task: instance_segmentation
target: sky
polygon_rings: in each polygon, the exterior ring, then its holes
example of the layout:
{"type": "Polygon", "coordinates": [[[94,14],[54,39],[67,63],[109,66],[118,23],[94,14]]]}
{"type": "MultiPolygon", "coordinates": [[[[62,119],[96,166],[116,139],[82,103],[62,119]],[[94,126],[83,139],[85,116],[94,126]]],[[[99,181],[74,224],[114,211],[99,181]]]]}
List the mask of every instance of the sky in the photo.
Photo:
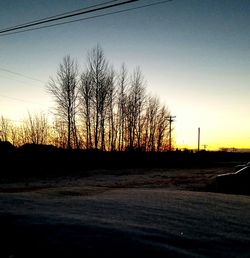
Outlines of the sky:
{"type": "MultiPolygon", "coordinates": [[[[174,0],[166,3],[135,10],[39,30],[5,36],[0,35],[0,114],[13,120],[20,121],[30,112],[51,112],[53,106],[52,97],[44,90],[50,76],[55,76],[59,64],[65,55],[69,54],[78,60],[79,66],[83,69],[86,63],[86,56],[88,51],[98,44],[102,46],[106,57],[115,69],[119,69],[123,62],[131,73],[135,67],[140,66],[147,83],[147,91],[154,95],[158,96],[163,104],[167,105],[172,114],[176,117],[174,124],[175,146],[179,148],[197,148],[197,134],[199,126],[201,131],[201,149],[205,144],[210,151],[223,147],[232,148],[250,148],[250,0],[174,0]]],[[[0,5],[0,29],[100,3],[107,2],[107,0],[94,1],[74,0],[1,0],[0,5]]],[[[146,4],[160,2],[157,0],[141,0],[136,3],[114,9],[114,11],[146,4]]]]}

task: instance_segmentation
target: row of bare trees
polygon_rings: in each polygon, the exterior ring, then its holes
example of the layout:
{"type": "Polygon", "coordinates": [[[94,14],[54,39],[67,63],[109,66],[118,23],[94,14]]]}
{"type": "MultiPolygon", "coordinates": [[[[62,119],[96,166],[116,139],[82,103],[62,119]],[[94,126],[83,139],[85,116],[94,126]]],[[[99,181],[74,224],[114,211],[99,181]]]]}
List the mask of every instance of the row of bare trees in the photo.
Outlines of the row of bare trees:
{"type": "Polygon", "coordinates": [[[0,122],[0,141],[7,141],[11,142],[14,146],[20,146],[26,143],[41,144],[48,144],[50,140],[51,132],[47,117],[44,113],[31,115],[32,114],[28,113],[28,117],[23,120],[21,124],[17,125],[10,120],[2,116],[1,115],[0,122]]]}
{"type": "Polygon", "coordinates": [[[130,75],[123,64],[119,72],[115,72],[111,65],[108,63],[100,46],[97,46],[88,53],[86,66],[83,72],[80,72],[76,61],[69,56],[64,57],[63,61],[59,66],[56,77],[50,79],[46,89],[54,99],[55,103],[54,116],[54,120],[53,125],[49,124],[45,115],[29,115],[22,125],[17,128],[9,125],[7,120],[3,118],[0,124],[0,132],[4,132],[0,137],[4,140],[9,140],[16,145],[22,143],[52,144],[58,147],[69,148],[98,149],[104,151],[122,151],[129,150],[162,151],[168,149],[169,135],[169,129],[168,118],[170,114],[166,106],[161,105],[158,98],[148,95],[146,91],[145,81],[139,67],[130,75]]]}

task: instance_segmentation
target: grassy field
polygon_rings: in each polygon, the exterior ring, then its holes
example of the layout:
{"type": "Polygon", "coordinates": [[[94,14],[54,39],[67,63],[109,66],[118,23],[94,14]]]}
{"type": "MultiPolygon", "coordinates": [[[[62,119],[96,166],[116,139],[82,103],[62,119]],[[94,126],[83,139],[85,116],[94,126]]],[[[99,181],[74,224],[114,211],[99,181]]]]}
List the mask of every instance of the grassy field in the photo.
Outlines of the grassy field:
{"type": "Polygon", "coordinates": [[[0,180],[0,192],[25,192],[52,191],[62,189],[69,187],[73,189],[82,189],[91,187],[110,188],[136,188],[140,187],[153,188],[157,187],[173,189],[206,191],[206,186],[211,183],[215,176],[233,171],[233,167],[218,167],[216,168],[207,168],[185,169],[175,169],[171,168],[165,169],[136,169],[96,170],[85,171],[84,174],[78,173],[78,175],[70,176],[43,177],[35,178],[30,176],[28,177],[7,178],[0,180]]]}

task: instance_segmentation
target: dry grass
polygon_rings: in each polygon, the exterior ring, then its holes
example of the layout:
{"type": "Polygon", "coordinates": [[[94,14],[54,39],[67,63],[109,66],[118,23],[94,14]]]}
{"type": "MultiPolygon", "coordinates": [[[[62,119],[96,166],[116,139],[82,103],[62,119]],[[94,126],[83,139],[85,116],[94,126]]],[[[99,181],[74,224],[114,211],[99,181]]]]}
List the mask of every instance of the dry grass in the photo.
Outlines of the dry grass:
{"type": "Polygon", "coordinates": [[[42,179],[27,178],[22,180],[14,181],[16,180],[0,182],[0,193],[17,193],[34,192],[44,194],[46,193],[51,194],[55,194],[63,196],[78,196],[96,194],[108,190],[106,189],[123,188],[164,188],[184,190],[204,190],[207,184],[211,182],[216,175],[223,173],[231,172],[232,168],[206,168],[204,169],[153,169],[147,170],[143,169],[111,170],[96,170],[89,173],[88,176],[72,176],[42,179]]]}

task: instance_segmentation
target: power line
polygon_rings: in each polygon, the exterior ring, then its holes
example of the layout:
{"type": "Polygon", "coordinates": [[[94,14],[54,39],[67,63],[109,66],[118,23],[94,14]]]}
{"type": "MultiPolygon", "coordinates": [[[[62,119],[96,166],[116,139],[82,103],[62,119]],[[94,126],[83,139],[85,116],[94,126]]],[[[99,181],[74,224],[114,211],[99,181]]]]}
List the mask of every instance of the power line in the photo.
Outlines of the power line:
{"type": "MultiPolygon", "coordinates": [[[[77,9],[70,11],[55,15],[44,18],[39,19],[29,22],[28,22],[21,24],[6,28],[7,29],[15,29],[20,26],[24,26],[29,25],[32,23],[34,23],[49,20],[47,19],[51,19],[59,17],[66,15],[72,14],[77,12],[89,9],[94,7],[103,6],[104,4],[108,4],[113,2],[117,2],[119,0],[114,0],[110,1],[103,3],[90,6],[83,8],[77,9]]],[[[6,29],[1,29],[0,32],[3,30],[4,30],[6,29]]]]}
{"type": "Polygon", "coordinates": [[[12,80],[13,81],[27,85],[27,82],[15,79],[16,78],[6,76],[0,75],[0,78],[3,79],[12,80]]]}
{"type": "Polygon", "coordinates": [[[21,77],[35,81],[37,81],[41,83],[45,83],[44,81],[37,79],[33,77],[28,76],[17,72],[12,71],[8,69],[2,68],[0,66],[0,70],[6,72],[16,75],[21,77]]]}
{"type": "Polygon", "coordinates": [[[44,106],[44,104],[39,103],[35,102],[22,99],[14,97],[8,97],[10,96],[0,94],[0,98],[5,98],[10,99],[14,101],[17,101],[26,103],[35,104],[40,106],[44,106]]]}
{"type": "MultiPolygon", "coordinates": [[[[61,16],[52,18],[48,19],[42,19],[39,21],[30,22],[30,23],[22,25],[18,25],[14,27],[10,28],[7,28],[0,31],[0,34],[26,28],[29,27],[40,25],[42,24],[56,21],[73,17],[85,14],[103,10],[119,6],[139,1],[140,0],[129,0],[118,3],[110,4],[106,6],[98,7],[88,10],[78,12],[66,15],[61,16]]],[[[90,6],[89,8],[91,8],[90,6]]]]}
{"type": "Polygon", "coordinates": [[[96,18],[103,17],[115,14],[122,13],[135,10],[158,5],[173,1],[174,0],[163,0],[165,1],[161,1],[154,3],[142,5],[135,7],[125,9],[117,11],[109,12],[110,13],[101,14],[83,18],[77,19],[70,21],[62,22],[49,25],[45,25],[40,27],[32,28],[24,30],[11,32],[10,33],[6,33],[2,34],[0,31],[0,37],[16,34],[26,32],[31,31],[48,28],[62,25],[76,22],[93,19],[96,18]]]}

